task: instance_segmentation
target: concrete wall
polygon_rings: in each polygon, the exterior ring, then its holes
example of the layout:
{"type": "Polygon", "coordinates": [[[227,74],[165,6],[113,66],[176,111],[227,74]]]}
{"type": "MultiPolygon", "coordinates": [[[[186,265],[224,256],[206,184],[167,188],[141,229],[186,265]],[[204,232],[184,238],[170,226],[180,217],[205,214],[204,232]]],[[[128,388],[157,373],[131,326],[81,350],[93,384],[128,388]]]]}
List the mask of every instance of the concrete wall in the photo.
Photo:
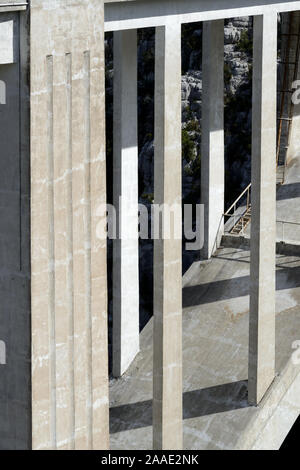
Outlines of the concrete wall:
{"type": "Polygon", "coordinates": [[[68,0],[58,0],[52,3],[46,0],[31,0],[31,198],[32,285],[32,391],[33,449],[106,449],[108,445],[108,392],[106,278],[106,242],[97,238],[96,229],[100,219],[97,214],[97,208],[106,201],[105,173],[104,96],[104,73],[103,0],[68,0]]]}
{"type": "Polygon", "coordinates": [[[4,342],[6,351],[5,364],[0,365],[0,449],[25,449],[31,446],[31,407],[30,362],[30,287],[29,190],[29,139],[28,64],[28,18],[26,12],[22,13],[0,13],[0,28],[6,24],[12,36],[0,36],[0,50],[9,45],[13,49],[5,57],[0,66],[0,81],[2,81],[2,96],[0,110],[0,241],[0,340],[4,342]],[[20,35],[22,38],[20,49],[20,35]]]}

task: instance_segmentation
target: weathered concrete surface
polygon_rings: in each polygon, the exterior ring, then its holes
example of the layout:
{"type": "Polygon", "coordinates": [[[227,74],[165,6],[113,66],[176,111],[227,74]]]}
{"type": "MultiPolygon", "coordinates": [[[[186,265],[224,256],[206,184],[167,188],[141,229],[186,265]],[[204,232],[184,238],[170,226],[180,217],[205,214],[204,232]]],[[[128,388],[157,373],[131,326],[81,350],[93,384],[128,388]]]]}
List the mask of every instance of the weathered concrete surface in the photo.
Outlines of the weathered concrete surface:
{"type": "Polygon", "coordinates": [[[33,449],[106,449],[108,445],[107,315],[106,260],[106,240],[97,238],[97,228],[105,222],[98,213],[98,207],[106,202],[105,147],[103,2],[96,0],[69,0],[67,9],[65,0],[59,0],[52,4],[45,0],[31,0],[31,189],[32,294],[32,397],[33,449]]]}
{"type": "Polygon", "coordinates": [[[114,240],[113,253],[113,375],[117,377],[122,376],[132,362],[139,350],[139,269],[138,214],[138,150],[137,95],[137,30],[114,32],[114,104],[113,183],[114,205],[117,214],[118,228],[118,238],[114,240]]]}
{"type": "Polygon", "coordinates": [[[14,41],[11,60],[15,63],[0,66],[0,80],[5,84],[4,97],[0,105],[0,139],[1,143],[0,162],[0,312],[0,341],[4,341],[6,351],[5,364],[0,364],[0,449],[29,449],[31,444],[31,398],[30,367],[31,346],[30,321],[30,268],[29,175],[29,114],[28,51],[28,18],[26,13],[6,13],[0,16],[0,21],[13,23],[13,36],[9,39],[14,41]]]}
{"type": "Polygon", "coordinates": [[[19,41],[20,37],[19,34],[18,19],[18,15],[3,13],[5,14],[0,15],[0,65],[5,64],[10,64],[18,61],[19,41]]]}
{"type": "Polygon", "coordinates": [[[224,168],[224,20],[205,22],[203,26],[203,51],[202,68],[203,72],[202,95],[202,139],[201,174],[201,203],[204,204],[204,246],[201,253],[203,259],[208,259],[219,246],[220,241],[223,234],[224,215],[224,187],[225,183],[224,168]]]}
{"type": "Polygon", "coordinates": [[[254,17],[253,40],[253,83],[252,106],[252,152],[251,175],[251,264],[250,275],[251,281],[249,331],[249,401],[253,404],[258,404],[274,379],[275,371],[275,264],[276,214],[276,133],[277,65],[277,14],[271,14],[254,17]]]}
{"type": "MultiPolygon", "coordinates": [[[[249,252],[230,248],[219,250],[217,257],[207,262],[194,264],[184,279],[183,303],[184,307],[183,322],[183,415],[184,449],[228,449],[264,447],[278,448],[300,410],[299,376],[300,368],[291,362],[291,356],[295,351],[292,347],[294,341],[299,340],[300,322],[299,306],[300,298],[299,272],[300,268],[300,258],[277,256],[276,297],[276,372],[279,376],[267,397],[258,407],[249,406],[247,398],[249,296],[250,285],[249,268],[250,259],[249,252]],[[285,414],[287,420],[277,429],[279,408],[289,410],[285,414]]],[[[112,449],[152,449],[151,411],[152,403],[152,322],[150,322],[141,334],[141,352],[126,375],[120,380],[113,380],[110,385],[111,419],[110,425],[112,449]]]]}
{"type": "Polygon", "coordinates": [[[162,229],[154,243],[154,331],[153,340],[154,346],[153,373],[153,444],[155,449],[182,449],[182,247],[181,232],[179,239],[176,232],[176,226],[181,227],[181,209],[179,209],[179,218],[172,226],[168,235],[165,230],[168,218],[168,209],[176,206],[180,208],[182,198],[181,163],[181,24],[171,23],[165,27],[157,28],[156,33],[155,58],[155,142],[154,165],[154,202],[162,207],[162,229]]]}

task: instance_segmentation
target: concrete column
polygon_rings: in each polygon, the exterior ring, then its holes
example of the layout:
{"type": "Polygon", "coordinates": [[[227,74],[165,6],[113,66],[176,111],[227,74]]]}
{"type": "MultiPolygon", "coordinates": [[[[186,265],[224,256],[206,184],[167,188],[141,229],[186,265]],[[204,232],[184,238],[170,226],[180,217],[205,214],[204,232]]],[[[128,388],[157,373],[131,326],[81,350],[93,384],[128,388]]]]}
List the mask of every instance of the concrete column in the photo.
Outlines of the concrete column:
{"type": "MultiPolygon", "coordinates": [[[[153,376],[153,443],[154,449],[182,449],[182,263],[181,258],[182,254],[181,239],[176,239],[174,226],[168,238],[162,233],[154,243],[154,342],[153,349],[154,353],[153,376]]],[[[155,147],[154,194],[155,204],[166,204],[162,213],[162,224],[167,223],[168,213],[168,208],[175,204],[181,204],[181,25],[175,23],[156,29],[155,80],[155,147]]],[[[181,228],[181,210],[176,223],[181,228]]]]}
{"type": "Polygon", "coordinates": [[[113,260],[113,374],[117,377],[122,375],[127,369],[139,351],[139,267],[138,224],[138,147],[137,124],[137,34],[136,30],[114,32],[114,163],[113,183],[114,187],[114,205],[120,216],[118,218],[119,238],[114,241],[113,260]]]}
{"type": "Polygon", "coordinates": [[[264,16],[255,16],[254,22],[253,92],[252,153],[252,203],[251,236],[250,324],[249,339],[249,403],[258,404],[273,381],[275,373],[275,249],[276,227],[276,90],[277,82],[276,78],[277,64],[277,14],[269,14],[264,16]]]}
{"type": "Polygon", "coordinates": [[[201,168],[201,201],[204,206],[204,246],[202,252],[202,258],[209,259],[219,245],[221,238],[223,234],[224,224],[223,216],[224,212],[224,21],[222,20],[204,22],[203,29],[203,53],[202,68],[203,72],[202,97],[202,145],[201,168]]]}
{"type": "Polygon", "coordinates": [[[106,202],[104,72],[104,19],[103,2],[92,0],[70,1],[67,9],[59,3],[49,11],[47,0],[31,0],[30,76],[31,84],[31,255],[32,369],[32,449],[107,449],[109,437],[108,408],[107,303],[106,262],[106,240],[97,239],[96,229],[101,220],[97,209],[106,202]]]}

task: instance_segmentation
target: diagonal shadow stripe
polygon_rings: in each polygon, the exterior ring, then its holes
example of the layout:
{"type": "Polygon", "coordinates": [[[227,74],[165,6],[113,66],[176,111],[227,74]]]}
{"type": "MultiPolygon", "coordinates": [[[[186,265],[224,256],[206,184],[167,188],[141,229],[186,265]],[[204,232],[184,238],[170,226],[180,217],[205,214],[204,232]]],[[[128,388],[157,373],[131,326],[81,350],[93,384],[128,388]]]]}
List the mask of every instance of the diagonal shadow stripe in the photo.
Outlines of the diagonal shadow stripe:
{"type": "MultiPolygon", "coordinates": [[[[210,415],[248,407],[247,394],[247,381],[245,380],[220,385],[203,389],[185,392],[183,395],[183,419],[187,419],[210,415]]],[[[152,426],[152,400],[149,400],[140,402],[113,407],[110,410],[110,434],[129,430],[152,426]]]]}
{"type": "Polygon", "coordinates": [[[277,192],[277,201],[280,200],[286,200],[300,197],[300,183],[292,183],[288,184],[285,184],[279,187],[278,191],[277,192]]]}
{"type": "MultiPolygon", "coordinates": [[[[185,287],[183,290],[183,308],[225,300],[249,295],[250,291],[250,276],[240,276],[240,277],[210,282],[192,286],[185,287]]],[[[282,290],[300,287],[300,267],[286,267],[276,271],[276,290],[282,290]]]]}

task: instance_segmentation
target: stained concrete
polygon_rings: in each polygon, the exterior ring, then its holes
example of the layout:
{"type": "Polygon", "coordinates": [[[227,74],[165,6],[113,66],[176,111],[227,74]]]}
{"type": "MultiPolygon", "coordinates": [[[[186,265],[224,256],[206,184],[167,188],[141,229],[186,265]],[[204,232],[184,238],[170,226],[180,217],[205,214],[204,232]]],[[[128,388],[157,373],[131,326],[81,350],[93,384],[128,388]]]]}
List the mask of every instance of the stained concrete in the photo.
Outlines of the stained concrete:
{"type": "MultiPolygon", "coordinates": [[[[154,180],[154,202],[162,208],[162,228],[158,237],[154,241],[154,324],[153,347],[154,351],[153,364],[154,375],[153,380],[153,436],[154,446],[158,449],[182,449],[182,408],[181,395],[182,373],[182,248],[181,239],[177,236],[174,222],[169,234],[167,228],[168,208],[181,204],[182,194],[181,133],[181,24],[171,23],[165,27],[156,28],[155,59],[155,127],[154,180]]],[[[181,213],[175,223],[181,228],[181,213]]],[[[154,224],[156,229],[157,218],[154,224]]]]}
{"type": "Polygon", "coordinates": [[[276,129],[277,53],[277,14],[271,14],[254,17],[253,38],[253,82],[252,105],[252,149],[251,172],[251,266],[250,273],[251,283],[249,331],[249,403],[258,404],[275,377],[275,321],[274,317],[275,305],[275,270],[276,206],[276,129]]]}
{"type": "Polygon", "coordinates": [[[67,6],[65,1],[32,0],[30,9],[31,29],[31,184],[32,308],[32,445],[34,449],[108,449],[108,394],[106,240],[97,236],[98,228],[102,229],[106,219],[98,211],[106,203],[104,49],[103,2],[96,0],[69,0],[67,6]]]}
{"type": "MultiPolygon", "coordinates": [[[[247,397],[249,297],[250,280],[249,275],[250,260],[249,252],[238,249],[226,248],[218,251],[217,256],[208,262],[194,264],[184,279],[183,302],[183,415],[184,449],[220,449],[253,448],[257,437],[269,426],[269,431],[274,437],[272,421],[278,423],[275,418],[279,404],[289,403],[286,393],[299,378],[300,368],[291,362],[293,342],[299,339],[300,323],[299,303],[300,299],[300,286],[299,282],[300,258],[278,255],[276,261],[276,371],[279,375],[272,390],[258,407],[249,406],[247,397]]],[[[110,384],[110,428],[112,449],[152,449],[151,409],[152,403],[152,321],[141,334],[141,352],[126,375],[120,380],[113,380],[110,384]]],[[[280,430],[280,439],[265,441],[267,447],[278,448],[300,411],[299,392],[298,387],[294,394],[291,407],[287,404],[286,422],[280,430]]],[[[265,446],[263,437],[259,446],[265,446]]]]}

